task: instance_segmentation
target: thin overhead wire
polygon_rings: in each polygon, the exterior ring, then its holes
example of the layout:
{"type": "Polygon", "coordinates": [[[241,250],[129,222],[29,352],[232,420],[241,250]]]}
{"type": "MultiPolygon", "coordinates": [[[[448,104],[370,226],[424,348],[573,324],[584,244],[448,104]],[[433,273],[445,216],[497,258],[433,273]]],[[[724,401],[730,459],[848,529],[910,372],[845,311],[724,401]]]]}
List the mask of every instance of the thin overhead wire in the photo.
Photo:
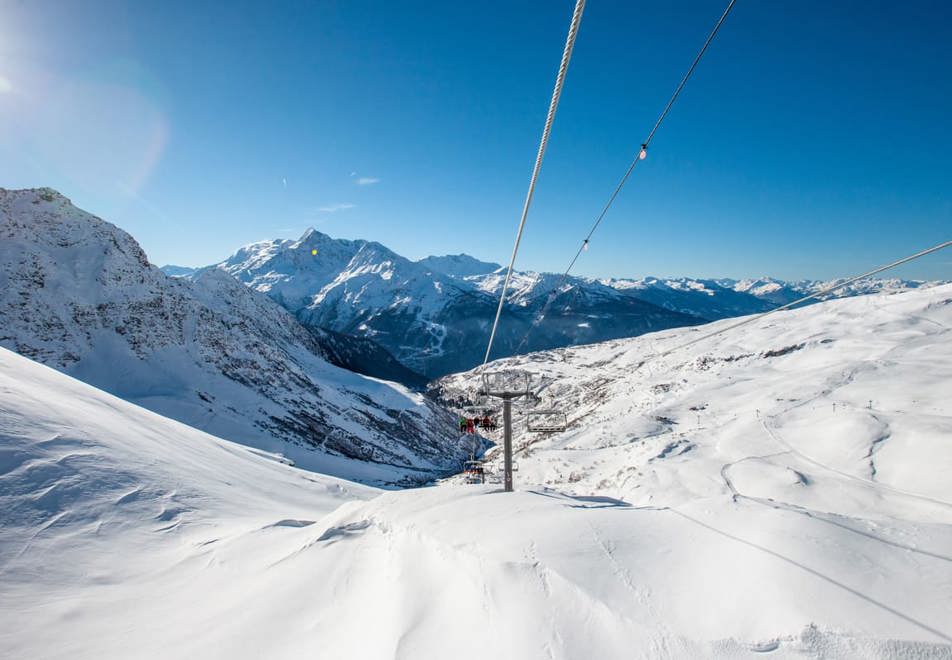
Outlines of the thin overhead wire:
{"type": "Polygon", "coordinates": [[[585,4],[585,0],[576,0],[576,3],[556,80],[528,189],[511,257],[495,316],[483,364],[488,362],[497,329],[521,240],[528,213],[557,108],[585,4]]]}
{"type": "MultiPolygon", "coordinates": [[[[651,357],[656,358],[663,357],[724,333],[761,320],[767,316],[789,309],[807,301],[818,298],[843,288],[859,280],[864,279],[948,247],[952,245],[952,240],[950,240],[859,275],[854,276],[842,282],[826,287],[821,290],[779,307],[760,314],[747,317],[742,320],[661,352],[651,357]]],[[[647,359],[639,367],[646,363],[647,359]]]]}
{"type": "Polygon", "coordinates": [[[581,254],[588,249],[592,237],[628,180],[638,162],[645,159],[650,143],[710,45],[735,4],[736,0],[730,1],[715,25],[662,111],[622,177],[611,194],[556,286],[551,292],[541,312],[530,326],[515,352],[518,353],[528,340],[530,332],[541,323],[545,315],[581,254]]]}

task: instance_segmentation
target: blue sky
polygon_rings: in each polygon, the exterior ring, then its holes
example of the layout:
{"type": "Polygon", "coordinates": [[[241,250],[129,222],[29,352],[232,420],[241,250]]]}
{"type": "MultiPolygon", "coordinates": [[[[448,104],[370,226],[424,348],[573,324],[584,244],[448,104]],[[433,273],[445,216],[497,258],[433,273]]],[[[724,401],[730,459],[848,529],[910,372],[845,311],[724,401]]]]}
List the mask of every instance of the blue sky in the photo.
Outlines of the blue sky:
{"type": "MultiPolygon", "coordinates": [[[[135,235],[155,263],[207,264],[256,239],[297,236],[310,225],[335,237],[374,239],[411,258],[464,251],[485,260],[507,261],[574,2],[313,2],[233,3],[0,0],[0,187],[50,186],[135,235]]],[[[576,269],[582,275],[825,278],[858,272],[952,237],[952,4],[944,2],[739,2],[576,269]]],[[[725,1],[619,2],[589,0],[517,266],[541,271],[563,269],[722,9],[725,1]]],[[[952,278],[951,250],[897,271],[903,277],[952,278]]]]}

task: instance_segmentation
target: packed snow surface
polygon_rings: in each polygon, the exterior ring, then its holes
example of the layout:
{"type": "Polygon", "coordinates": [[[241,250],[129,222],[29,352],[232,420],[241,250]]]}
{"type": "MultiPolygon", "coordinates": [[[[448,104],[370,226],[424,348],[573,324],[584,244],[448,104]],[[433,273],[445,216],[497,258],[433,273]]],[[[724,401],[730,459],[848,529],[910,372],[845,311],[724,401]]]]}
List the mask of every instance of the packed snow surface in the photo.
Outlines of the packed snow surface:
{"type": "MultiPolygon", "coordinates": [[[[385,492],[302,471],[141,409],[5,350],[0,355],[0,656],[19,658],[762,658],[952,658],[952,391],[952,285],[922,291],[836,301],[773,316],[661,359],[650,357],[710,329],[669,331],[626,340],[512,358],[490,366],[527,368],[544,377],[543,404],[569,413],[569,430],[545,437],[518,432],[517,493],[500,493],[498,485],[466,486],[453,479],[432,488],[385,492]]],[[[446,392],[466,391],[478,378],[471,372],[444,381],[446,392]]]]}

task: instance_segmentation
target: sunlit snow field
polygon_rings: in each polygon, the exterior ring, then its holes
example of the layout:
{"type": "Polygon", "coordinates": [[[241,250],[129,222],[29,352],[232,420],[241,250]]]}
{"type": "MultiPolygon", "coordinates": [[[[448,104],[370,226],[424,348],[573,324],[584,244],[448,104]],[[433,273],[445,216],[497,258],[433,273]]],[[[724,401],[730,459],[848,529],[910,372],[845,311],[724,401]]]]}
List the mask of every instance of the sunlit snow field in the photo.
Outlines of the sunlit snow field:
{"type": "MultiPolygon", "coordinates": [[[[272,455],[231,444],[139,408],[7,351],[0,352],[0,656],[14,658],[670,658],[819,657],[951,658],[952,645],[952,285],[905,293],[846,299],[773,316],[660,359],[651,356],[719,326],[681,330],[503,360],[492,367],[529,369],[544,381],[543,405],[567,411],[570,428],[550,437],[518,431],[517,493],[502,494],[498,485],[466,486],[457,477],[426,489],[386,492],[289,467],[272,455]]],[[[445,387],[467,392],[478,383],[477,373],[451,376],[445,387]]]]}

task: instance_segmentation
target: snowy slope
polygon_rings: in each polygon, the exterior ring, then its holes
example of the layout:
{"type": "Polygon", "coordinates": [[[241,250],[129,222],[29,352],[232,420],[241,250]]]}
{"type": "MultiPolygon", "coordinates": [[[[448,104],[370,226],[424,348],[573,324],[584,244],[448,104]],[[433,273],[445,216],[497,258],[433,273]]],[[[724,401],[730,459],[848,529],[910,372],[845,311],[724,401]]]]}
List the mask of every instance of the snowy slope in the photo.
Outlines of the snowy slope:
{"type": "MultiPolygon", "coordinates": [[[[814,418],[819,426],[833,425],[838,432],[853,433],[872,444],[865,446],[858,440],[849,446],[855,470],[882,479],[891,468],[879,461],[879,451],[893,459],[897,437],[892,423],[902,428],[920,418],[937,425],[932,431],[941,432],[948,422],[944,398],[952,392],[946,377],[952,369],[952,346],[949,342],[952,311],[952,284],[917,291],[834,301],[775,315],[660,358],[655,354],[732,323],[727,320],[695,329],[666,331],[637,338],[545,352],[492,362],[488,369],[519,369],[532,371],[542,400],[536,408],[556,407],[569,413],[569,430],[554,437],[537,437],[518,425],[515,435],[535,453],[546,446],[622,450],[629,443],[601,442],[595,436],[649,435],[664,448],[675,439],[680,453],[699,449],[690,438],[698,427],[722,429],[726,425],[754,426],[759,439],[800,417],[814,418]]],[[[920,474],[909,465],[902,474],[913,481],[893,484],[897,487],[923,488],[925,475],[936,471],[936,462],[952,460],[952,453],[933,438],[905,461],[929,463],[920,474]]],[[[439,385],[445,397],[471,396],[479,381],[480,369],[443,378],[439,385]]],[[[610,486],[614,481],[596,469],[580,488],[610,486]]],[[[946,492],[945,480],[937,478],[928,488],[946,492]]],[[[925,444],[931,431],[927,426],[914,431],[925,444]]],[[[825,441],[819,438],[809,441],[819,446],[825,441]]]]}
{"type": "Polygon", "coordinates": [[[509,360],[566,380],[545,390],[550,402],[572,403],[573,430],[535,443],[519,457],[518,492],[503,495],[496,486],[444,486],[384,493],[308,474],[153,415],[0,349],[0,656],[34,658],[486,658],[514,659],[557,658],[952,658],[952,493],[946,476],[950,467],[952,286],[927,291],[839,301],[773,317],[639,370],[643,357],[694,335],[686,329],[509,360]],[[701,430],[696,427],[695,406],[704,406],[701,430]]]}
{"type": "MultiPolygon", "coordinates": [[[[663,332],[644,337],[496,361],[491,368],[524,368],[541,375],[543,407],[566,411],[570,429],[550,437],[526,432],[523,418],[517,416],[518,480],[525,488],[549,487],[572,495],[620,500],[639,519],[625,545],[614,540],[607,548],[658,618],[701,637],[758,640],[793,638],[810,627],[874,637],[952,642],[952,444],[952,285],[922,291],[835,301],[775,316],[660,359],[651,356],[711,329],[663,332]],[[629,543],[645,544],[639,554],[629,543]]],[[[473,373],[446,378],[442,383],[449,397],[472,390],[479,378],[473,373]]],[[[846,646],[855,658],[876,654],[865,646],[846,646]]],[[[906,649],[896,657],[916,657],[906,649]]]]}
{"type": "Polygon", "coordinates": [[[450,416],[422,396],[402,386],[360,376],[329,364],[319,340],[282,308],[215,268],[190,279],[170,278],[148,263],[146,256],[131,237],[114,226],[72,206],[66,198],[49,189],[0,192],[0,345],[59,369],[125,399],[214,434],[287,456],[300,464],[318,471],[376,482],[423,478],[456,466],[466,452],[457,449],[450,416]]]}
{"type": "Polygon", "coordinates": [[[100,649],[109,657],[191,657],[181,636],[201,637],[200,631],[217,612],[238,618],[245,607],[241,592],[262,579],[259,575],[240,576],[210,551],[237,538],[250,539],[245,549],[287,536],[287,532],[329,513],[343,503],[376,495],[371,488],[287,467],[281,458],[216,438],[133,405],[0,348],[0,658],[102,657],[100,649]],[[186,585],[191,575],[216,572],[218,581],[213,599],[186,585]]]}

